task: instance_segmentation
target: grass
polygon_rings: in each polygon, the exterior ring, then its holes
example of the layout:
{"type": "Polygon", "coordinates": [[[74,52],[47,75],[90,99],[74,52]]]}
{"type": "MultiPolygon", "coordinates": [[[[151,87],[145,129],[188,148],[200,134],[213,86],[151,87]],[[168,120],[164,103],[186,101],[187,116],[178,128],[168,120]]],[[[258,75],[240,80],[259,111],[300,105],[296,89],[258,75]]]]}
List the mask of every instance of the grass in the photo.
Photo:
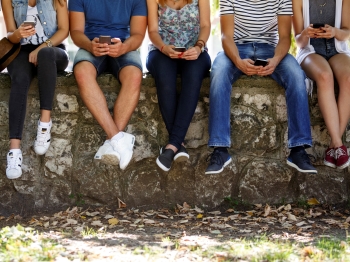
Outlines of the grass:
{"type": "Polygon", "coordinates": [[[51,261],[63,250],[62,246],[46,238],[29,228],[25,228],[19,225],[15,227],[6,227],[1,229],[0,234],[0,261],[51,261]]]}

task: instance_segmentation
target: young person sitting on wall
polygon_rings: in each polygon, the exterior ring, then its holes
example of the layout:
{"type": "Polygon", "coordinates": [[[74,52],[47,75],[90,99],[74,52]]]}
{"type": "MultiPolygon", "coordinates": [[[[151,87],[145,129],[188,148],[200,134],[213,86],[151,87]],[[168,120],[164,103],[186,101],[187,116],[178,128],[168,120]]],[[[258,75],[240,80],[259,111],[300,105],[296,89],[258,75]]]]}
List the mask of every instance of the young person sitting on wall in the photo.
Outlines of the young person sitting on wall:
{"type": "Polygon", "coordinates": [[[231,144],[230,133],[230,108],[231,104],[230,95],[233,83],[243,74],[249,75],[270,76],[279,84],[285,88],[286,94],[288,121],[288,146],[291,150],[286,163],[301,172],[310,173],[317,173],[316,169],[311,165],[309,158],[304,148],[312,145],[308,100],[305,83],[305,76],[294,57],[288,54],[290,43],[292,7],[292,0],[276,0],[262,1],[240,0],[220,0],[220,16],[222,36],[222,43],[224,51],[219,53],[213,64],[211,74],[209,125],[209,140],[208,145],[215,148],[210,158],[210,162],[205,172],[207,174],[218,174],[233,160],[227,151],[231,144]]]}
{"type": "Polygon", "coordinates": [[[107,164],[119,165],[121,169],[125,169],[132,158],[135,137],[123,131],[126,127],[139,100],[142,75],[142,66],[139,52],[135,51],[141,44],[145,34],[147,23],[147,11],[146,0],[121,0],[115,1],[97,0],[69,0],[70,20],[70,32],[73,42],[80,48],[75,57],[73,70],[82,99],[88,109],[107,134],[107,139],[94,156],[96,160],[100,160],[107,164]],[[121,83],[121,89],[114,105],[113,118],[110,114],[105,97],[97,82],[96,77],[108,69],[121,83]]]}
{"type": "Polygon", "coordinates": [[[39,0],[25,0],[21,1],[11,0],[2,0],[2,7],[9,40],[13,43],[21,43],[21,50],[14,60],[7,67],[11,80],[11,87],[9,105],[9,120],[10,150],[7,156],[7,163],[6,174],[9,179],[14,179],[18,178],[22,175],[22,171],[21,167],[23,159],[20,147],[26,111],[27,96],[30,84],[33,77],[37,72],[40,102],[40,118],[38,122],[37,134],[34,144],[34,150],[37,154],[41,155],[45,154],[50,145],[51,137],[50,132],[52,127],[51,114],[53,100],[56,83],[57,71],[62,71],[68,66],[68,55],[62,42],[68,37],[69,27],[67,4],[65,0],[51,0],[47,1],[39,0]]]}
{"type": "Polygon", "coordinates": [[[169,135],[168,143],[162,148],[159,156],[156,161],[157,165],[164,171],[169,171],[173,160],[178,161],[183,161],[190,158],[184,145],[184,140],[196,107],[203,78],[209,71],[211,65],[211,61],[205,46],[210,34],[210,7],[209,0],[147,0],[148,10],[148,31],[150,39],[152,42],[149,47],[149,53],[147,59],[147,67],[149,71],[155,79],[160,110],[169,135]],[[177,74],[180,74],[181,80],[181,90],[179,94],[177,92],[177,74]]]}
{"type": "Polygon", "coordinates": [[[295,36],[299,51],[296,58],[308,77],[315,81],[317,86],[317,96],[319,105],[331,139],[329,146],[325,151],[324,164],[334,168],[343,169],[350,165],[350,161],[347,148],[342,141],[342,137],[348,124],[350,117],[350,52],[347,41],[350,36],[350,21],[349,17],[350,9],[350,1],[344,0],[325,0],[321,2],[317,1],[301,0],[293,0],[293,8],[294,12],[293,21],[295,36]],[[338,100],[336,100],[334,90],[334,76],[339,84],[339,91],[338,100]],[[309,10],[306,12],[302,9],[309,10]]]}

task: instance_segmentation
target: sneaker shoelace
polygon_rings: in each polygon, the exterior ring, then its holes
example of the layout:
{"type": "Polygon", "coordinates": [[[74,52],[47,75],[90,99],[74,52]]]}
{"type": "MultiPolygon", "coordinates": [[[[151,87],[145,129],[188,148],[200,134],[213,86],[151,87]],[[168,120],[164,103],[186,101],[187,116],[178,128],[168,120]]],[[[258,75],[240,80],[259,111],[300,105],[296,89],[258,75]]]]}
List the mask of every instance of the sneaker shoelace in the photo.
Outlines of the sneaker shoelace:
{"type": "Polygon", "coordinates": [[[338,158],[344,155],[346,155],[346,153],[343,149],[339,147],[339,149],[338,147],[335,151],[335,155],[336,159],[340,159],[338,158]]]}
{"type": "Polygon", "coordinates": [[[221,156],[219,151],[214,151],[213,153],[209,154],[206,160],[208,162],[210,159],[210,165],[216,164],[221,165],[224,163],[224,162],[221,156]]]}
{"type": "Polygon", "coordinates": [[[47,140],[48,130],[47,128],[40,128],[39,130],[38,128],[36,140],[39,145],[44,145],[44,143],[46,143],[48,139],[47,140]]]}
{"type": "Polygon", "coordinates": [[[12,155],[14,156],[9,157],[7,161],[7,165],[10,169],[17,168],[19,166],[20,162],[19,159],[20,161],[20,157],[15,156],[17,155],[12,155]]]}
{"type": "Polygon", "coordinates": [[[336,156],[335,151],[336,150],[332,149],[328,151],[327,150],[327,155],[335,158],[336,156]]]}

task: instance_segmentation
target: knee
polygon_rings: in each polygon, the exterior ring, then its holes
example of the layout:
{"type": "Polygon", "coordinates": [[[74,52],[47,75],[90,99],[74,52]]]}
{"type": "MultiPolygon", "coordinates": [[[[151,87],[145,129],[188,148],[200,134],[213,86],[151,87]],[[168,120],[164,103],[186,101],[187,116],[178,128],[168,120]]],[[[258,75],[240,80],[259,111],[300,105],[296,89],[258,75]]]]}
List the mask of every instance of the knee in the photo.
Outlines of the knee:
{"type": "MultiPolygon", "coordinates": [[[[334,76],[331,70],[326,70],[328,71],[323,71],[318,73],[315,80],[318,85],[322,85],[327,84],[327,86],[331,86],[328,84],[333,83],[334,76]]],[[[332,87],[333,89],[333,84],[332,87]]]]}
{"type": "MultiPolygon", "coordinates": [[[[121,76],[120,79],[122,86],[127,86],[127,88],[131,91],[136,92],[140,92],[141,85],[142,81],[142,71],[137,68],[132,68],[125,74],[124,74],[126,77],[121,76]]],[[[124,73],[123,71],[122,75],[124,73]]]]}
{"type": "Polygon", "coordinates": [[[37,58],[38,62],[39,63],[45,61],[54,61],[55,56],[54,53],[54,49],[49,47],[46,47],[39,50],[37,58]]]}
{"type": "Polygon", "coordinates": [[[79,63],[74,67],[73,71],[75,78],[78,84],[79,89],[87,83],[88,83],[96,79],[96,70],[93,65],[89,64],[91,63],[85,62],[84,61],[79,63]]]}

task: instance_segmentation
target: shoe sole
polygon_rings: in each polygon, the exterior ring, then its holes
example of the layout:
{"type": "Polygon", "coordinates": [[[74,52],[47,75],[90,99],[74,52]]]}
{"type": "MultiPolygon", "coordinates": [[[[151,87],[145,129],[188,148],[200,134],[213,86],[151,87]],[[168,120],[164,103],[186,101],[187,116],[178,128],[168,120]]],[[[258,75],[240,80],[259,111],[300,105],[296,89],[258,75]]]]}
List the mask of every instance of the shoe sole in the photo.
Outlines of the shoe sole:
{"type": "Polygon", "coordinates": [[[224,170],[224,166],[225,167],[232,162],[232,158],[230,158],[230,159],[226,161],[221,169],[217,171],[206,171],[205,174],[216,174],[220,173],[224,170]]]}
{"type": "Polygon", "coordinates": [[[157,158],[156,161],[157,165],[164,171],[166,171],[166,172],[170,170],[171,166],[170,168],[165,167],[159,160],[159,158],[157,158]]]}
{"type": "Polygon", "coordinates": [[[117,156],[113,155],[110,155],[106,154],[101,157],[101,162],[105,164],[112,165],[117,165],[119,164],[119,160],[117,156]]]}
{"type": "Polygon", "coordinates": [[[287,164],[292,167],[294,168],[300,172],[304,173],[317,174],[317,170],[303,170],[301,169],[296,165],[288,160],[287,159],[287,164]]]}
{"type": "Polygon", "coordinates": [[[350,157],[349,160],[341,166],[338,166],[337,169],[343,169],[349,166],[350,162],[350,157]]]}
{"type": "Polygon", "coordinates": [[[7,176],[8,179],[16,179],[21,177],[22,176],[22,172],[19,176],[11,177],[7,176]]]}
{"type": "Polygon", "coordinates": [[[181,152],[181,153],[176,154],[174,158],[174,161],[179,162],[183,162],[188,160],[189,159],[189,155],[185,153],[181,152]]]}
{"type": "Polygon", "coordinates": [[[324,159],[324,163],[323,161],[324,165],[325,165],[332,168],[336,168],[336,165],[329,162],[325,160],[324,159]]]}

